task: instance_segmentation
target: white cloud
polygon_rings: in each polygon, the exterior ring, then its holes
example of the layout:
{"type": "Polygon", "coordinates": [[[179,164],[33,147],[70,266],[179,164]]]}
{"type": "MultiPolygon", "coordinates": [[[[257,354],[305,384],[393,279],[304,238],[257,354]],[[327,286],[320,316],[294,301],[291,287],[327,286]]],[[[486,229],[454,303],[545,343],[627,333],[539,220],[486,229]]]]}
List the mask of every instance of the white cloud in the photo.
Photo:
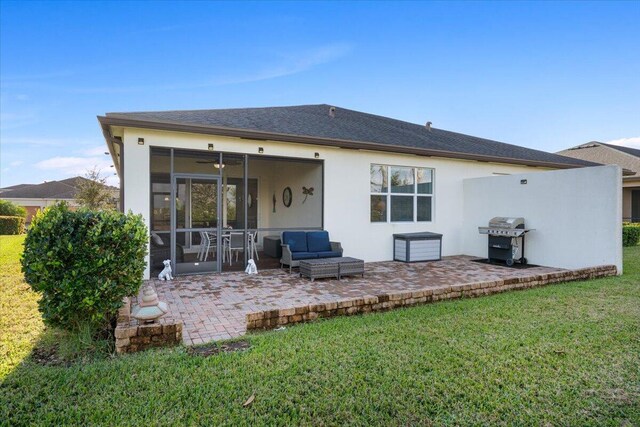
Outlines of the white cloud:
{"type": "Polygon", "coordinates": [[[108,152],[108,151],[107,147],[103,144],[104,145],[96,146],[94,147],[81,150],[78,152],[86,156],[94,157],[101,156],[105,156],[105,158],[107,158],[104,153],[108,152]]]}
{"type": "Polygon", "coordinates": [[[101,175],[105,177],[108,185],[119,186],[119,179],[115,172],[115,168],[111,168],[111,158],[104,155],[100,157],[96,156],[78,157],[55,157],[41,161],[35,164],[35,167],[42,170],[51,171],[66,177],[78,176],[82,176],[86,175],[87,171],[95,167],[101,171],[101,175]]]}
{"type": "Polygon", "coordinates": [[[351,45],[343,43],[337,43],[323,46],[319,48],[310,50],[302,54],[296,55],[290,55],[284,58],[281,64],[277,66],[266,68],[254,74],[227,79],[220,80],[215,83],[217,85],[243,83],[266,80],[296,74],[310,69],[316,66],[332,62],[340,58],[345,56],[352,51],[353,47],[351,45]]]}
{"type": "Polygon", "coordinates": [[[638,149],[640,149],[640,136],[636,137],[622,138],[619,139],[608,141],[605,143],[616,145],[628,147],[638,149]]]}
{"type": "Polygon", "coordinates": [[[19,160],[18,161],[14,161],[10,163],[10,166],[15,167],[22,165],[24,162],[19,160]]]}
{"type": "Polygon", "coordinates": [[[61,146],[68,142],[68,140],[57,138],[19,137],[21,138],[4,138],[2,141],[2,145],[18,145],[41,146],[61,146]]]}
{"type": "Polygon", "coordinates": [[[115,174],[109,175],[106,179],[106,184],[111,186],[118,187],[119,187],[120,181],[119,183],[119,178],[116,173],[115,174]]]}
{"type": "Polygon", "coordinates": [[[5,131],[8,130],[18,128],[36,123],[38,122],[37,116],[33,113],[16,113],[0,112],[0,128],[5,131]]]}
{"type": "Polygon", "coordinates": [[[58,156],[38,162],[34,165],[39,169],[46,170],[53,170],[58,171],[68,176],[85,175],[88,169],[95,167],[101,170],[105,174],[114,171],[114,169],[110,167],[112,163],[110,159],[105,156],[101,157],[64,157],[58,156]]]}
{"type": "Polygon", "coordinates": [[[72,92],[81,93],[119,93],[151,91],[186,90],[262,81],[297,74],[321,65],[335,61],[349,54],[353,49],[353,45],[346,43],[333,43],[316,48],[312,48],[305,51],[292,54],[281,55],[273,61],[276,65],[256,65],[252,67],[255,71],[248,73],[235,73],[231,76],[215,76],[209,79],[186,83],[178,82],[171,84],[163,84],[132,86],[84,87],[64,88],[72,92]]]}
{"type": "Polygon", "coordinates": [[[100,145],[100,137],[78,138],[61,138],[39,137],[15,137],[11,138],[2,138],[2,145],[42,146],[55,147],[59,147],[63,146],[68,147],[78,147],[74,152],[75,153],[87,156],[95,156],[102,155],[107,149],[105,145],[100,145]],[[92,148],[84,148],[88,146],[92,148]]]}

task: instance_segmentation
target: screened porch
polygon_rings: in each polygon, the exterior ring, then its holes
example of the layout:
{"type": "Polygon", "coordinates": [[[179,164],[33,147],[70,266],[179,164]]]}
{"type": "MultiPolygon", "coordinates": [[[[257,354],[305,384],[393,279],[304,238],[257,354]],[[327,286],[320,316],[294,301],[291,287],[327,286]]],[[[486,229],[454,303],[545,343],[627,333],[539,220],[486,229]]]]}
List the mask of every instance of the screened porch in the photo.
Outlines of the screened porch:
{"type": "Polygon", "coordinates": [[[259,269],[279,268],[280,264],[280,233],[287,230],[317,230],[323,228],[323,164],[321,160],[300,159],[205,151],[197,151],[152,147],[150,161],[150,264],[152,277],[162,270],[164,260],[171,259],[174,271],[178,274],[244,270],[249,259],[253,259],[259,269]]]}

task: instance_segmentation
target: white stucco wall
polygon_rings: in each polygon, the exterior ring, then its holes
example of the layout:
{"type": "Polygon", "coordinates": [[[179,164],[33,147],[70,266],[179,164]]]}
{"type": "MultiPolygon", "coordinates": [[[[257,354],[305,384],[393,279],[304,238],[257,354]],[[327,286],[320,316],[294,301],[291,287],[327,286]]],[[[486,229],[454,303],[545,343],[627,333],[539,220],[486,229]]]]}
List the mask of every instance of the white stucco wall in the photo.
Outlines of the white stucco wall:
{"type": "Polygon", "coordinates": [[[525,255],[530,263],[571,269],[601,265],[616,265],[620,274],[622,270],[621,214],[622,210],[621,171],[620,166],[606,166],[513,175],[468,179],[464,181],[464,213],[462,223],[462,253],[483,257],[487,257],[487,236],[478,234],[477,226],[486,226],[491,218],[497,216],[525,217],[526,227],[536,229],[527,235],[525,243],[525,255]],[[526,186],[520,183],[523,179],[527,180],[526,186]]]}
{"type": "MultiPolygon", "coordinates": [[[[463,180],[476,177],[527,172],[533,174],[545,169],[522,166],[368,151],[266,141],[255,141],[236,138],[148,130],[131,128],[124,130],[125,198],[125,209],[142,214],[148,223],[149,209],[149,150],[151,146],[202,150],[206,152],[208,143],[213,143],[215,151],[242,153],[258,155],[258,147],[264,147],[264,155],[313,159],[316,151],[324,162],[324,226],[329,232],[332,240],[340,241],[345,249],[345,255],[358,257],[368,261],[391,260],[393,255],[392,238],[393,233],[428,231],[443,233],[443,255],[455,255],[464,253],[462,244],[463,198],[463,180]],[[432,222],[406,223],[370,223],[370,167],[371,163],[404,166],[435,168],[433,218],[432,222]],[[140,136],[145,139],[145,145],[138,145],[137,141],[140,136]]],[[[281,197],[286,181],[286,177],[278,189],[268,188],[266,200],[261,187],[260,213],[271,212],[270,198],[275,191],[279,205],[277,210],[281,210],[281,197]]],[[[314,196],[313,203],[320,205],[321,197],[314,196]]],[[[294,201],[300,199],[298,187],[294,201]]],[[[276,170],[276,175],[282,176],[285,172],[276,170]]],[[[309,184],[303,183],[293,183],[297,186],[309,184]]],[[[314,182],[318,177],[310,177],[314,182]]]]}

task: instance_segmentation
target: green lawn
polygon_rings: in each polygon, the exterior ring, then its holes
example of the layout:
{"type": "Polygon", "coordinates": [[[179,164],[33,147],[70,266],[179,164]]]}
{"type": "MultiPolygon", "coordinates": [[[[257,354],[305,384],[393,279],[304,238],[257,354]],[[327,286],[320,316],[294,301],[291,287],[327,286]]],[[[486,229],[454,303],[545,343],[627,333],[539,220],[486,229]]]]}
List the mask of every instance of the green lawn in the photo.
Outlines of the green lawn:
{"type": "Polygon", "coordinates": [[[1,311],[0,424],[91,424],[114,425],[130,424],[275,425],[307,424],[320,425],[352,424],[551,425],[640,425],[640,247],[625,249],[625,276],[558,285],[476,299],[459,300],[377,314],[338,318],[250,336],[251,349],[245,352],[224,354],[205,358],[189,355],[184,348],[143,353],[63,367],[45,367],[34,364],[26,357],[43,329],[37,317],[36,298],[20,279],[17,252],[21,238],[1,237],[2,263],[1,311]],[[255,400],[248,408],[241,405],[254,393],[255,400]]]}

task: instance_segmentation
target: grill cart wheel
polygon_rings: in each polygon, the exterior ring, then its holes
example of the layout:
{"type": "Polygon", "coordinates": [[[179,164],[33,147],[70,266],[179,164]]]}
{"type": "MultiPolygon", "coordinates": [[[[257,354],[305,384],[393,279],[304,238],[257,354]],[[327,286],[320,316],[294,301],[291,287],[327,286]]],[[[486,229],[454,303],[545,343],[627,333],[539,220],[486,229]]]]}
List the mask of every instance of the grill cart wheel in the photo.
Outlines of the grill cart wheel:
{"type": "Polygon", "coordinates": [[[506,261],[506,265],[510,267],[513,266],[514,262],[514,260],[512,259],[507,259],[506,261]]]}
{"type": "Polygon", "coordinates": [[[522,257],[524,258],[521,259],[521,263],[524,265],[526,265],[528,262],[527,258],[522,257]]]}

